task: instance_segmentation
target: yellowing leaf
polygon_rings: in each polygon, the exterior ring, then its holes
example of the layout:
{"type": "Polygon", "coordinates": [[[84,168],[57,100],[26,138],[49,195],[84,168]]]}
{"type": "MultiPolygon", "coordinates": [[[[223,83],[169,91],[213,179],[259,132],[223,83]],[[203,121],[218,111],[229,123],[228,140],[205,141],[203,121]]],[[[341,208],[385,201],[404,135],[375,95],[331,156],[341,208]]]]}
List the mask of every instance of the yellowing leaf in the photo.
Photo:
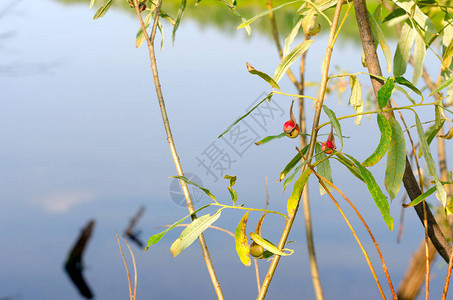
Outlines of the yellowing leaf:
{"type": "Polygon", "coordinates": [[[248,239],[246,233],[246,227],[248,219],[249,214],[248,210],[242,218],[239,223],[235,231],[235,238],[236,250],[241,261],[245,266],[250,266],[251,262],[250,257],[250,248],[248,243],[248,239]]]}

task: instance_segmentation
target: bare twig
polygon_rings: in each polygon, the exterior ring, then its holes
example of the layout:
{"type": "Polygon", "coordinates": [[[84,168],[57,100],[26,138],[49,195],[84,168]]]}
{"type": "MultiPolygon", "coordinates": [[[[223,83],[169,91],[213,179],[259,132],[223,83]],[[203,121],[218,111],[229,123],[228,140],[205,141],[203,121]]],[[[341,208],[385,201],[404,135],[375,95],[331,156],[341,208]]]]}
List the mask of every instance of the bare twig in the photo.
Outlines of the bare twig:
{"type": "MultiPolygon", "coordinates": [[[[176,149],[175,143],[172,134],[169,121],[166,110],[157,67],[154,45],[154,39],[156,32],[160,9],[163,0],[158,0],[153,27],[149,38],[148,34],[144,34],[148,47],[155,88],[161,112],[163,122],[173,160],[179,176],[184,176],[184,174],[176,149]]],[[[210,277],[218,299],[224,299],[220,284],[217,278],[203,233],[198,238],[202,249],[203,255],[210,277]]],[[[193,211],[195,211],[193,205],[187,185],[184,181],[180,180],[180,183],[186,200],[186,204],[193,220],[197,218],[193,211]]],[[[143,32],[146,33],[146,28],[139,10],[137,0],[133,0],[134,6],[143,32]]]]}
{"type": "Polygon", "coordinates": [[[254,258],[254,263],[256,276],[257,284],[258,294],[260,291],[260,284],[261,280],[260,282],[259,268],[258,263],[256,258],[254,258]]]}
{"type": "Polygon", "coordinates": [[[130,272],[125,258],[124,255],[120,242],[119,237],[117,232],[116,235],[116,236],[118,244],[121,254],[125,267],[127,275],[128,281],[129,290],[130,296],[130,300],[134,300],[135,296],[135,295],[132,291],[132,287],[131,283],[130,272]]]}
{"type": "Polygon", "coordinates": [[[130,253],[132,260],[134,271],[134,286],[133,299],[131,300],[135,300],[136,299],[137,285],[137,277],[138,275],[136,266],[135,257],[127,241],[123,235],[123,239],[126,244],[127,247],[130,253]]]}
{"type": "Polygon", "coordinates": [[[446,299],[447,291],[448,293],[450,279],[453,266],[453,253],[450,257],[447,274],[446,277],[445,283],[442,296],[442,300],[444,300],[446,299]]]}

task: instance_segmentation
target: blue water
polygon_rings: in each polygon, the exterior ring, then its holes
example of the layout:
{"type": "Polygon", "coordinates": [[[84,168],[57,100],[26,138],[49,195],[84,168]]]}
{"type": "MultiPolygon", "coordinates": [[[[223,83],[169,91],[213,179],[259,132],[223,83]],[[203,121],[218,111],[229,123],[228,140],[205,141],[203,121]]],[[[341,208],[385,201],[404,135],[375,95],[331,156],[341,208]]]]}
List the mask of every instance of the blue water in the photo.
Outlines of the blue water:
{"type": "MultiPolygon", "coordinates": [[[[168,148],[155,95],[146,47],[135,49],[135,34],[139,24],[133,15],[113,8],[104,19],[93,21],[87,4],[66,5],[55,2],[24,0],[0,20],[2,32],[12,31],[11,37],[0,41],[1,68],[0,79],[0,162],[0,297],[13,295],[20,299],[81,299],[62,268],[68,252],[82,227],[91,219],[96,219],[95,229],[84,256],[85,276],[97,299],[124,299],[128,297],[127,280],[114,232],[122,232],[141,204],[146,206],[145,214],[138,225],[143,241],[158,231],[154,227],[171,223],[185,215],[188,211],[175,203],[170,194],[171,177],[176,173],[168,148]]],[[[206,27],[202,29],[192,20],[184,19],[178,31],[175,46],[171,46],[168,26],[164,51],[157,53],[162,86],[170,120],[184,170],[197,175],[222,203],[230,203],[225,174],[237,175],[238,202],[251,207],[263,207],[265,197],[265,176],[269,177],[270,209],[286,212],[288,193],[281,195],[282,184],[276,182],[279,173],[295,153],[296,140],[283,139],[258,147],[228,135],[221,141],[216,137],[270,89],[265,82],[247,72],[245,62],[271,74],[279,62],[271,39],[254,32],[250,38],[242,31],[224,32],[206,27]],[[199,164],[215,146],[220,149],[224,159],[221,171],[215,168],[210,173],[199,164]]],[[[313,179],[309,185],[311,197],[314,233],[321,277],[326,299],[378,299],[379,294],[362,254],[345,223],[329,198],[319,196],[317,184],[313,179]]],[[[173,259],[168,249],[182,230],[176,229],[145,253],[133,244],[138,270],[138,299],[211,299],[215,297],[197,242],[173,259]]],[[[423,228],[411,209],[405,216],[405,235],[402,244],[396,244],[396,230],[389,232],[362,183],[345,173],[342,166],[333,163],[334,179],[363,213],[380,245],[396,288],[404,273],[411,255],[423,237],[423,228]]],[[[315,299],[310,276],[302,217],[301,213],[290,236],[293,255],[282,259],[268,293],[268,299],[315,299]]],[[[208,229],[206,238],[226,299],[252,299],[257,296],[254,270],[241,264],[235,252],[234,240],[224,233],[208,229]]],[[[354,137],[346,140],[344,151],[363,161],[378,142],[379,134],[375,121],[364,118],[360,127],[351,120],[342,122],[344,135],[354,137]]],[[[287,120],[290,98],[276,96],[265,120],[251,117],[239,125],[255,138],[280,133],[282,123],[287,120]]],[[[341,44],[334,52],[332,65],[352,72],[365,71],[357,59],[361,53],[352,42],[341,44]]],[[[390,295],[376,252],[369,238],[352,211],[338,198],[369,253],[386,294],[390,295]]],[[[316,49],[308,53],[307,81],[318,81],[326,39],[322,35],[313,45],[316,49]]],[[[440,260],[432,268],[431,296],[435,300],[441,294],[446,268],[440,260]]],[[[283,219],[269,215],[263,227],[263,235],[276,243],[283,226],[283,219]]],[[[345,92],[341,104],[334,93],[326,98],[326,104],[336,109],[338,116],[354,113],[347,103],[349,92],[345,92]]],[[[215,225],[234,231],[242,213],[225,210],[215,225]]],[[[398,226],[401,194],[391,205],[392,216],[398,226]]],[[[373,168],[381,185],[384,172],[383,162],[373,168]]],[[[286,77],[280,85],[284,90],[295,93],[291,84],[286,77]]],[[[253,230],[260,215],[251,214],[248,230],[253,230]]],[[[269,263],[262,260],[260,267],[262,279],[269,263]]],[[[208,197],[196,198],[198,207],[208,202],[208,197]]],[[[316,97],[317,90],[312,87],[306,93],[316,97]]],[[[307,100],[309,124],[312,104],[307,100]]]]}

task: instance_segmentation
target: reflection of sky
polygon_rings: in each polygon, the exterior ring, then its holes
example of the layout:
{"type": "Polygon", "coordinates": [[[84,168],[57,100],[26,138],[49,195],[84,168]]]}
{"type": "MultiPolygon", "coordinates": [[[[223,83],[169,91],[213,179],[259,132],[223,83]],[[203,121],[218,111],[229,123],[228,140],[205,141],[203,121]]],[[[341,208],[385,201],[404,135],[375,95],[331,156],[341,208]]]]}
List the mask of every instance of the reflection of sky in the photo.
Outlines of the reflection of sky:
{"type": "MultiPolygon", "coordinates": [[[[140,225],[145,239],[155,232],[154,227],[179,219],[187,211],[172,202],[169,195],[170,176],[177,175],[168,149],[155,96],[146,48],[135,49],[135,34],[139,23],[130,16],[113,9],[101,20],[94,21],[87,5],[65,5],[48,1],[23,1],[2,23],[5,30],[14,30],[15,34],[0,50],[3,63],[12,62],[19,74],[1,75],[0,136],[2,140],[0,178],[0,233],[2,237],[0,265],[0,297],[20,292],[22,299],[77,299],[77,295],[63,273],[62,265],[68,251],[80,229],[90,218],[96,219],[96,226],[85,257],[87,280],[99,299],[113,299],[118,295],[127,295],[126,279],[114,236],[116,230],[121,231],[141,204],[148,206],[140,225]],[[51,66],[50,70],[40,74],[36,65],[51,66]]],[[[164,94],[180,158],[186,171],[198,174],[205,185],[222,201],[228,203],[227,181],[220,179],[216,182],[199,167],[197,159],[225,128],[246,110],[269,87],[258,78],[246,73],[246,60],[259,70],[272,73],[278,63],[276,52],[269,39],[255,35],[247,39],[241,31],[232,36],[208,29],[201,31],[193,21],[184,19],[177,34],[175,47],[171,46],[169,29],[164,51],[157,54],[164,94]]],[[[311,184],[315,237],[322,280],[327,298],[334,299],[341,295],[348,299],[378,298],[378,292],[361,253],[345,224],[327,197],[319,197],[315,180],[311,184]]],[[[178,299],[193,293],[199,298],[212,299],[214,295],[197,245],[186,250],[177,258],[171,258],[169,247],[180,231],[175,230],[144,254],[134,247],[139,270],[139,297],[178,299]]],[[[281,184],[274,183],[281,169],[294,154],[295,140],[282,139],[266,145],[248,148],[241,157],[231,153],[236,161],[226,173],[237,176],[238,202],[251,206],[263,206],[265,177],[269,175],[270,209],[284,211],[288,192],[281,197],[281,184]]],[[[408,259],[423,236],[423,231],[412,210],[406,214],[406,237],[401,245],[394,244],[396,232],[389,233],[364,187],[355,179],[341,173],[342,167],[334,163],[334,178],[362,211],[379,241],[396,287],[406,267],[408,259]]],[[[232,238],[222,233],[208,232],[207,239],[227,299],[251,299],[256,295],[253,269],[242,267],[236,256],[232,238]]],[[[282,260],[269,292],[269,299],[296,298],[313,298],[304,237],[303,220],[299,217],[291,237],[296,254],[282,260]]],[[[360,128],[352,120],[342,122],[344,135],[355,137],[346,141],[345,151],[363,160],[377,143],[379,135],[375,124],[364,119],[360,128]]],[[[360,51],[342,44],[334,53],[333,66],[337,65],[352,72],[363,71],[359,61],[360,51]]],[[[317,50],[309,52],[307,81],[318,81],[321,60],[325,47],[325,38],[320,38],[313,45],[317,50]]],[[[385,290],[385,280],[372,245],[351,211],[345,207],[372,258],[385,290]]],[[[287,119],[286,115],[269,123],[263,130],[250,120],[249,125],[262,136],[281,133],[281,123],[287,119]]],[[[269,216],[263,230],[275,242],[283,225],[280,218],[269,216]]],[[[241,215],[226,210],[216,225],[233,230],[241,215]]],[[[432,297],[439,293],[445,269],[434,268],[432,297]]],[[[392,206],[392,214],[397,225],[400,199],[396,199],[392,206]]],[[[290,102],[288,98],[273,98],[287,112],[290,102]]],[[[336,115],[354,113],[345,104],[346,96],[336,115]]],[[[284,79],[281,85],[285,91],[295,92],[288,80],[284,79]]],[[[329,96],[326,103],[337,110],[335,97],[329,96]]],[[[373,169],[383,176],[383,163],[373,169]]],[[[259,216],[252,215],[250,222],[252,229],[259,216]]],[[[315,97],[317,89],[310,89],[307,94],[315,97]]],[[[263,273],[268,263],[262,262],[263,273]]],[[[208,202],[205,196],[199,204],[208,202]]]]}

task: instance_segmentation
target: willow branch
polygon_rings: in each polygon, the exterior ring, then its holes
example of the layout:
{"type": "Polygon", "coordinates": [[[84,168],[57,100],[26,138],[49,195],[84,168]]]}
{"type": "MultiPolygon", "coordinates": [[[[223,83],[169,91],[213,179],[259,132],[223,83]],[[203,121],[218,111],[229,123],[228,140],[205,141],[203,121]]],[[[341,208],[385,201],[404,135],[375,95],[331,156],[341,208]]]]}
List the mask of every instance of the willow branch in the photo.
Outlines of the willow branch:
{"type": "MultiPolygon", "coordinates": [[[[365,60],[370,74],[382,76],[381,69],[375,47],[370,24],[365,0],[354,0],[354,4],[359,31],[365,56],[365,60]]],[[[433,244],[444,259],[448,262],[450,257],[451,250],[451,246],[445,238],[429,208],[430,207],[426,207],[427,220],[428,224],[428,234],[433,244]]],[[[411,165],[407,157],[406,158],[406,168],[403,177],[403,182],[410,199],[413,200],[421,194],[421,192],[413,173],[411,165]]],[[[384,83],[375,77],[370,76],[371,81],[376,98],[377,100],[377,93],[384,83]]],[[[424,219],[424,213],[423,204],[421,203],[413,207],[422,223],[424,219]]],[[[389,101],[384,109],[391,108],[391,104],[389,101]]],[[[390,117],[391,112],[389,111],[386,117],[390,117]]]]}
{"type": "MultiPolygon", "coordinates": [[[[154,45],[154,39],[156,32],[160,9],[163,0],[159,0],[156,7],[156,12],[151,34],[151,38],[146,34],[147,30],[139,10],[137,0],[133,0],[134,5],[136,12],[138,18],[147,43],[155,87],[167,138],[172,156],[179,177],[184,175],[183,171],[172,134],[166,109],[157,67],[154,45]]],[[[217,278],[203,233],[198,237],[202,250],[204,259],[213,285],[218,299],[224,299],[220,284],[217,278]]],[[[187,185],[184,181],[180,180],[180,182],[186,201],[187,208],[192,215],[192,220],[196,219],[196,215],[194,213],[194,209],[187,185]]]]}

